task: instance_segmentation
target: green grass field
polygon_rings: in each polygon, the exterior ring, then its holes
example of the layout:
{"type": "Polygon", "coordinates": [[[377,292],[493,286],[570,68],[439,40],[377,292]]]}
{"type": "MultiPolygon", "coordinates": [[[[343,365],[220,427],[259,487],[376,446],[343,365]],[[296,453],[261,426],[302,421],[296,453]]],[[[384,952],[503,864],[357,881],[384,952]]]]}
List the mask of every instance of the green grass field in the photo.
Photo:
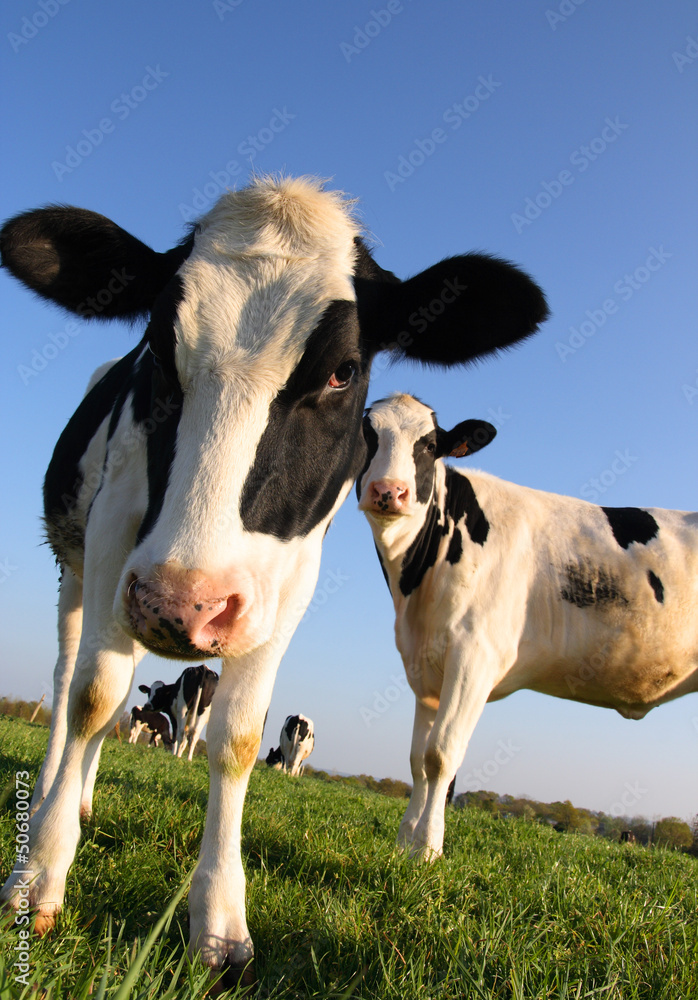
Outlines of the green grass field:
{"type": "MultiPolygon", "coordinates": [[[[248,920],[256,948],[260,998],[365,998],[371,1000],[449,1000],[453,998],[603,998],[607,1000],[685,1000],[698,997],[697,859],[680,853],[612,843],[575,834],[562,835],[527,821],[496,819],[477,809],[448,810],[444,858],[430,866],[416,866],[394,851],[393,844],[405,801],[308,777],[297,781],[261,766],[252,775],[242,828],[248,884],[248,920]]],[[[0,941],[0,1000],[42,997],[48,1000],[193,1000],[204,995],[205,969],[186,960],[186,895],[175,904],[154,942],[146,940],[195,865],[204,819],[207,790],[207,761],[201,757],[188,764],[165,753],[108,741],[104,748],[92,823],[85,829],[68,883],[67,905],[52,936],[30,943],[30,987],[14,983],[17,930],[5,918],[0,941]]],[[[0,718],[0,821],[3,877],[14,861],[15,771],[39,772],[48,730],[16,719],[0,718]]]]}

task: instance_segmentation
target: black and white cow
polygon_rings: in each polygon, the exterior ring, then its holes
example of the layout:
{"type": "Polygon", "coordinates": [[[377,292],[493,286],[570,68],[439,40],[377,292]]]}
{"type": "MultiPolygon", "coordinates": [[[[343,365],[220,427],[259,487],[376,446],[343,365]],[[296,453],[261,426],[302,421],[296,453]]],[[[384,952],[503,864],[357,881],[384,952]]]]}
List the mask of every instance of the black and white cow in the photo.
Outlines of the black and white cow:
{"type": "MultiPolygon", "coordinates": [[[[257,179],[248,188],[224,194],[177,247],[158,254],[109,220],[88,210],[54,206],[21,214],[4,225],[0,238],[3,266],[33,291],[83,317],[149,319],[141,343],[102,373],[59,438],[45,481],[45,523],[51,544],[63,568],[59,606],[59,657],[55,674],[54,730],[36,792],[30,837],[33,878],[29,897],[39,933],[54,925],[79,837],[79,815],[91,809],[91,776],[105,735],[119,718],[132,683],[134,663],[146,650],[183,660],[222,658],[222,673],[208,728],[210,795],[200,857],[189,894],[191,946],[210,967],[225,968],[224,984],[251,977],[252,946],[245,919],[245,883],[240,851],[240,829],[245,790],[257,753],[278,664],[315,588],[324,533],[365,462],[361,423],[372,359],[380,350],[441,367],[461,364],[527,338],[548,315],[543,293],[530,278],[507,262],[479,254],[448,258],[404,282],[374,263],[348,199],[313,179],[257,179]]],[[[2,890],[4,899],[20,904],[16,873],[2,890]]]]}
{"type": "Polygon", "coordinates": [[[187,667],[173,684],[167,684],[158,680],[150,686],[141,684],[138,689],[149,697],[144,708],[152,711],[163,712],[169,717],[172,727],[172,753],[180,758],[184,750],[188,745],[188,761],[192,760],[195,747],[210,717],[212,700],[219,681],[219,674],[202,664],[196,667],[187,667]]]}
{"type": "Polygon", "coordinates": [[[462,472],[438,460],[444,456],[461,457],[477,451],[493,438],[496,430],[484,421],[466,420],[447,432],[438,426],[434,411],[411,396],[397,395],[372,405],[364,420],[370,460],[357,488],[394,601],[396,641],[416,703],[411,755],[413,792],[399,831],[399,842],[415,855],[431,857],[442,853],[445,793],[485,705],[523,688],[617,710],[626,718],[640,719],[654,706],[698,689],[698,514],[653,509],[599,507],[584,501],[521,487],[481,472],[462,472]]]}
{"type": "Polygon", "coordinates": [[[149,747],[158,745],[159,740],[166,746],[170,747],[172,743],[170,732],[170,724],[168,720],[161,712],[148,710],[137,705],[132,708],[130,715],[130,730],[128,743],[133,744],[137,743],[142,730],[150,734],[149,747]]]}
{"type": "Polygon", "coordinates": [[[300,714],[287,717],[282,727],[280,737],[280,750],[284,764],[283,768],[286,773],[295,776],[300,775],[303,762],[311,753],[314,747],[314,725],[312,720],[300,714]]]}
{"type": "Polygon", "coordinates": [[[284,759],[280,747],[275,749],[271,747],[265,761],[270,768],[277,770],[284,770],[284,759]]]}

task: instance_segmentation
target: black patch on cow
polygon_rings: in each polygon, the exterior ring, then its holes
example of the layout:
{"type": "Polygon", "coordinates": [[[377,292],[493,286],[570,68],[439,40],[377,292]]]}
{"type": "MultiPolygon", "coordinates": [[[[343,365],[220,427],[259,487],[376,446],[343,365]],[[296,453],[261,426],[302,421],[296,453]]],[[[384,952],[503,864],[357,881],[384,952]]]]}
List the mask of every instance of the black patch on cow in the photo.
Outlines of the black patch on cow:
{"type": "Polygon", "coordinates": [[[143,348],[142,342],[127,355],[115,363],[86,395],[69,421],[59,438],[48,467],[44,482],[44,513],[49,539],[59,560],[64,557],[61,535],[67,532],[72,537],[65,539],[69,544],[81,547],[84,541],[81,527],[65,523],[76,507],[78,497],[83,485],[83,477],[78,466],[91,441],[122,395],[124,383],[130,381],[139,355],[143,348]]]}
{"type": "Polygon", "coordinates": [[[446,555],[446,561],[452,564],[458,563],[463,553],[462,538],[461,532],[458,528],[454,528],[453,536],[450,541],[446,555]]]}
{"type": "Polygon", "coordinates": [[[662,581],[650,570],[648,573],[648,581],[654,592],[657,602],[664,603],[664,587],[662,581]]]}
{"type": "Polygon", "coordinates": [[[621,591],[619,581],[609,572],[602,568],[594,567],[590,561],[586,560],[578,563],[571,563],[565,566],[566,585],[561,588],[561,597],[565,600],[579,608],[585,608],[593,606],[601,606],[613,604],[628,605],[628,601],[621,591]]]}
{"type": "Polygon", "coordinates": [[[433,491],[437,441],[437,431],[435,426],[434,430],[419,438],[413,446],[413,458],[415,467],[416,499],[418,503],[424,504],[428,502],[433,491]]]}
{"type": "Polygon", "coordinates": [[[355,302],[335,301],[326,310],[320,322],[308,339],[303,356],[284,387],[271,404],[267,425],[258,445],[254,462],[245,481],[240,502],[240,514],[245,530],[269,534],[284,540],[305,536],[330,513],[344,484],[355,479],[365,461],[366,446],[360,428],[368,381],[369,357],[361,352],[355,302]],[[347,389],[333,390],[327,388],[331,375],[349,359],[357,365],[356,373],[347,389]]]}
{"type": "Polygon", "coordinates": [[[175,458],[177,434],[183,399],[174,361],[176,315],[184,294],[183,283],[175,276],[158,301],[146,333],[150,349],[144,352],[135,374],[132,406],[134,420],[145,431],[146,441],[148,492],[148,505],[137,535],[137,543],[142,542],[153,528],[162,509],[172,467],[175,458]]]}
{"type": "Polygon", "coordinates": [[[658,534],[659,527],[653,516],[646,510],[634,507],[618,508],[602,507],[611,527],[615,539],[622,548],[627,549],[631,543],[646,544],[658,534]]]}
{"type": "Polygon", "coordinates": [[[379,443],[378,435],[371,422],[369,412],[364,415],[362,424],[364,441],[366,445],[366,454],[364,464],[362,469],[356,480],[356,490],[357,500],[360,500],[361,494],[361,483],[378,449],[379,443]]]}
{"type": "Polygon", "coordinates": [[[479,503],[469,480],[457,470],[446,465],[446,491],[443,514],[434,502],[430,506],[422,528],[408,549],[403,559],[400,586],[401,591],[405,597],[419,586],[429,568],[436,564],[441,541],[453,527],[453,536],[450,541],[445,558],[453,565],[461,559],[463,552],[463,536],[457,526],[463,519],[471,541],[482,546],[488,537],[490,525],[479,503]]]}
{"type": "Polygon", "coordinates": [[[284,727],[286,735],[289,741],[292,741],[294,731],[297,729],[299,736],[299,741],[302,741],[306,739],[309,733],[309,726],[307,720],[301,718],[297,715],[289,717],[284,727]]]}
{"type": "Polygon", "coordinates": [[[457,525],[464,516],[466,527],[471,540],[475,543],[483,546],[488,536],[490,525],[478,501],[470,480],[460,472],[446,465],[446,489],[445,512],[457,525]]]}
{"type": "Polygon", "coordinates": [[[403,559],[400,581],[400,590],[404,596],[409,596],[420,584],[429,568],[435,565],[438,555],[439,547],[443,536],[447,533],[448,527],[441,519],[441,513],[437,504],[432,503],[429,508],[424,525],[408,549],[403,559]]]}

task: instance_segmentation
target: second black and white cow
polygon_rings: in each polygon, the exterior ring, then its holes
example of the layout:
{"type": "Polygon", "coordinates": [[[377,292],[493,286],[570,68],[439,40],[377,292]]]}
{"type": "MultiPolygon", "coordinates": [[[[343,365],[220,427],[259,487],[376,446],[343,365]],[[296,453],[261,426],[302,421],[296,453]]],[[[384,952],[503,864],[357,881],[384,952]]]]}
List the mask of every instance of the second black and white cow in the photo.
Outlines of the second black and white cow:
{"type": "Polygon", "coordinates": [[[223,986],[251,976],[252,945],[245,918],[245,879],[239,847],[244,793],[257,755],[278,664],[314,592],[325,532],[365,461],[361,423],[372,361],[379,351],[441,366],[459,365],[527,338],[548,315],[543,293],[529,277],[509,263],[477,253],[449,258],[403,282],[374,262],[349,199],[310,178],[258,178],[248,187],[224,194],[176,247],[159,254],[105,217],[79,208],[53,206],[19,215],[4,226],[0,238],[3,267],[36,294],[85,318],[147,320],[141,341],[125,357],[101,371],[58,440],[44,484],[46,534],[62,568],[54,709],[48,752],[37,784],[29,836],[33,880],[26,900],[16,872],[9,877],[0,898],[36,910],[39,933],[53,927],[80,835],[79,814],[91,811],[92,783],[103,739],[121,715],[132,684],[134,665],[146,650],[184,660],[222,659],[222,673],[208,728],[210,795],[201,853],[189,893],[191,947],[213,969],[225,968],[223,986]]]}
{"type": "Polygon", "coordinates": [[[144,708],[149,711],[166,713],[172,726],[172,753],[180,758],[188,745],[188,761],[192,760],[194,750],[204,728],[209,721],[212,700],[219,681],[219,674],[202,664],[196,667],[187,667],[173,684],[167,684],[158,680],[149,686],[140,684],[138,689],[149,697],[144,708]]]}
{"type": "Polygon", "coordinates": [[[413,792],[399,831],[399,841],[414,854],[429,857],[442,853],[445,792],[485,705],[523,688],[616,710],[626,718],[639,719],[657,705],[698,689],[698,514],[654,509],[597,507],[585,501],[521,487],[481,472],[464,472],[445,465],[440,457],[465,457],[487,444],[496,432],[489,423],[468,419],[447,432],[438,426],[434,411],[411,396],[397,395],[372,405],[364,420],[370,460],[358,484],[360,507],[368,518],[394,603],[396,641],[416,703],[411,753],[413,792]]]}
{"type": "Polygon", "coordinates": [[[279,749],[283,758],[285,772],[290,775],[297,776],[301,773],[301,766],[313,750],[315,741],[313,721],[301,714],[287,717],[281,729],[279,749]]]}
{"type": "Polygon", "coordinates": [[[170,724],[165,716],[160,712],[149,710],[137,705],[132,708],[130,715],[130,729],[128,743],[133,744],[137,743],[142,730],[150,734],[149,747],[157,746],[159,741],[169,748],[173,745],[170,733],[170,724]]]}
{"type": "Polygon", "coordinates": [[[271,747],[265,759],[266,764],[271,768],[277,770],[284,770],[284,759],[280,747],[275,748],[271,747]]]}

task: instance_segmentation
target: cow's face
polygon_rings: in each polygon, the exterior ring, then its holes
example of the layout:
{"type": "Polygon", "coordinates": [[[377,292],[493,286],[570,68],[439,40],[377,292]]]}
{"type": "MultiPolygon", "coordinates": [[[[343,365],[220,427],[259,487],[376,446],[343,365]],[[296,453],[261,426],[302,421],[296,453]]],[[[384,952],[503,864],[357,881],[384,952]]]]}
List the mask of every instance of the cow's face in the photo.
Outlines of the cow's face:
{"type": "MultiPolygon", "coordinates": [[[[349,203],[312,180],[260,180],[247,189],[224,195],[182,245],[159,255],[103,217],[77,209],[49,208],[17,217],[2,232],[3,263],[34,291],[79,313],[101,317],[151,315],[142,347],[104,378],[123,386],[109,421],[109,452],[127,460],[107,462],[96,505],[115,513],[114,532],[122,532],[110,555],[121,571],[114,603],[116,617],[127,632],[154,652],[189,659],[238,656],[275,641],[282,652],[313,591],[324,532],[365,460],[361,423],[371,360],[380,349],[441,366],[460,364],[527,337],[548,314],[544,296],[531,279],[508,263],[481,255],[450,258],[403,283],[376,265],[363,243],[349,203]]],[[[91,393],[96,401],[107,392],[100,382],[91,393]]]]}
{"type": "Polygon", "coordinates": [[[366,411],[363,428],[368,451],[367,465],[357,484],[359,507],[367,516],[376,536],[390,544],[411,533],[424,522],[435,491],[437,459],[444,457],[462,457],[472,454],[489,444],[496,434],[495,428],[486,421],[472,419],[461,422],[449,431],[439,427],[434,411],[413,396],[398,394],[377,402],[366,411]]]}
{"type": "Polygon", "coordinates": [[[165,697],[166,690],[166,685],[160,681],[154,681],[151,687],[140,683],[139,688],[141,692],[147,695],[148,699],[142,710],[153,711],[163,711],[170,707],[169,703],[171,699],[165,697]]]}

